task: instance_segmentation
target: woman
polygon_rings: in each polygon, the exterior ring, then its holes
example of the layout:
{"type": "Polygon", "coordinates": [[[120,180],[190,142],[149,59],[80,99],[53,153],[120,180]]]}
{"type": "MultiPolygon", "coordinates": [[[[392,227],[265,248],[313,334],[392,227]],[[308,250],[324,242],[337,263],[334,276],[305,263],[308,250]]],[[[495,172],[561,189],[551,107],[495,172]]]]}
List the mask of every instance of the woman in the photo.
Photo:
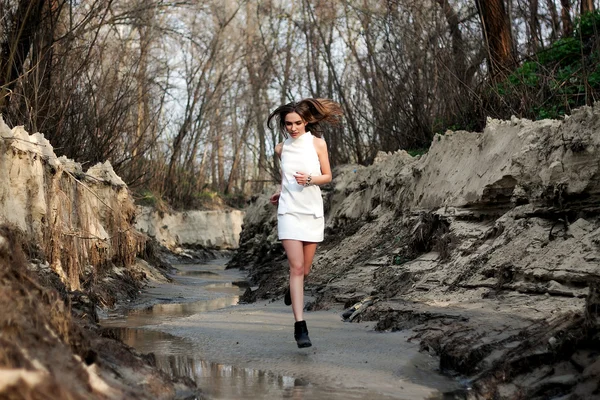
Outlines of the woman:
{"type": "Polygon", "coordinates": [[[286,253],[290,269],[289,285],[285,298],[286,306],[291,304],[295,320],[294,335],[299,348],[311,346],[306,323],[303,318],[304,298],[304,279],[309,273],[318,243],[323,241],[324,229],[323,203],[319,186],[330,182],[332,177],[326,142],[322,138],[320,129],[324,123],[337,124],[343,112],[339,104],[327,99],[316,99],[309,98],[296,102],[289,103],[279,107],[268,116],[267,125],[271,130],[273,119],[287,140],[275,146],[275,151],[281,161],[282,182],[280,191],[271,196],[270,202],[278,207],[278,234],[286,253]]]}

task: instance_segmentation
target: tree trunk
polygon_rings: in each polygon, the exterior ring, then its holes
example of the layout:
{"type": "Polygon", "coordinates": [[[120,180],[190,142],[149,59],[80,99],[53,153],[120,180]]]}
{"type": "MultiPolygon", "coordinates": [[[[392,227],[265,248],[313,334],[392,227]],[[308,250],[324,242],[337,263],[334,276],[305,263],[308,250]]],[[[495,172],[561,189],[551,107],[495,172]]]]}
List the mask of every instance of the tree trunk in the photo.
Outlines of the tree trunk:
{"type": "Polygon", "coordinates": [[[507,15],[503,0],[477,0],[476,2],[482,25],[484,38],[488,52],[488,63],[492,79],[500,79],[512,71],[516,64],[510,22],[507,15]]]}
{"type": "Polygon", "coordinates": [[[215,140],[212,145],[212,150],[210,154],[211,180],[210,178],[211,188],[214,192],[218,190],[216,183],[217,177],[216,156],[216,140],[215,140]]]}
{"type": "Polygon", "coordinates": [[[560,24],[557,9],[554,0],[546,0],[546,4],[550,14],[552,25],[552,31],[550,37],[553,42],[558,36],[559,24],[560,24]]]}
{"type": "Polygon", "coordinates": [[[289,90],[290,78],[292,63],[293,41],[295,35],[288,35],[286,39],[285,56],[285,61],[283,73],[283,82],[281,88],[279,105],[285,104],[287,99],[288,99],[287,95],[289,90]]]}
{"type": "Polygon", "coordinates": [[[595,9],[593,0],[581,0],[580,10],[580,14],[582,15],[588,12],[593,12],[595,9]]]}
{"type": "Polygon", "coordinates": [[[207,180],[206,173],[207,166],[208,162],[208,155],[209,147],[211,147],[207,144],[209,143],[205,144],[203,153],[199,170],[197,178],[197,186],[200,191],[202,191],[205,184],[207,180]]]}
{"type": "Polygon", "coordinates": [[[232,140],[234,147],[234,154],[230,172],[225,190],[225,194],[231,194],[233,191],[235,180],[239,175],[239,171],[241,162],[242,154],[250,128],[251,116],[249,115],[246,119],[239,138],[237,138],[239,130],[238,128],[233,131],[237,132],[233,135],[232,140]]]}
{"type": "Polygon", "coordinates": [[[28,89],[34,96],[32,100],[31,113],[30,120],[32,124],[31,129],[34,131],[39,131],[44,132],[48,135],[53,133],[56,129],[55,121],[52,121],[55,108],[51,105],[55,71],[54,50],[55,35],[63,35],[67,32],[57,32],[57,23],[60,17],[62,7],[64,3],[57,0],[51,0],[46,2],[43,8],[38,32],[32,44],[31,56],[31,65],[37,66],[35,73],[31,74],[34,80],[30,83],[33,87],[28,89]]]}
{"type": "Polygon", "coordinates": [[[539,35],[540,30],[538,10],[539,5],[538,0],[530,0],[529,7],[529,19],[528,23],[530,32],[530,42],[529,40],[530,51],[533,55],[539,48],[541,43],[539,35]]]}
{"type": "Polygon", "coordinates": [[[468,82],[465,82],[466,74],[466,58],[464,50],[465,48],[464,42],[459,25],[460,22],[459,17],[455,10],[453,9],[448,0],[437,0],[438,4],[442,7],[449,29],[452,40],[452,48],[454,59],[456,73],[462,83],[468,86],[468,82]]]}
{"type": "Polygon", "coordinates": [[[563,37],[567,37],[573,34],[573,27],[570,14],[571,8],[570,0],[561,0],[561,17],[562,25],[563,37]]]}
{"type": "Polygon", "coordinates": [[[268,158],[266,154],[266,131],[264,125],[264,117],[266,113],[264,113],[260,101],[260,96],[258,92],[258,88],[255,88],[254,100],[255,117],[256,127],[258,135],[259,153],[258,164],[255,189],[257,191],[262,191],[264,184],[263,180],[264,180],[268,172],[267,163],[268,158]]]}
{"type": "Polygon", "coordinates": [[[147,81],[148,59],[149,37],[149,28],[143,24],[138,27],[139,37],[139,48],[140,52],[139,57],[139,64],[136,76],[137,80],[137,111],[136,126],[135,141],[132,150],[132,157],[136,158],[141,149],[142,153],[145,147],[143,142],[146,130],[148,126],[149,112],[149,107],[147,93],[147,81]]]}
{"type": "Polygon", "coordinates": [[[225,146],[223,138],[222,127],[220,127],[217,131],[217,177],[216,187],[218,192],[222,193],[224,191],[225,181],[225,170],[224,166],[225,162],[224,147],[225,146]]]}
{"type": "MultiPolygon", "coordinates": [[[[266,131],[264,121],[266,113],[264,109],[263,100],[261,94],[261,89],[263,85],[266,74],[263,61],[256,58],[254,54],[247,52],[245,56],[245,64],[248,75],[250,87],[255,126],[258,137],[258,145],[259,149],[257,171],[254,177],[255,183],[253,190],[260,192],[264,186],[264,180],[268,173],[268,162],[269,158],[266,153],[266,131]]],[[[247,13],[248,19],[246,29],[247,29],[246,44],[248,49],[254,48],[258,38],[256,27],[258,23],[258,16],[255,7],[247,2],[247,13]]]]}
{"type": "Polygon", "coordinates": [[[6,41],[0,44],[0,113],[4,113],[10,101],[10,96],[14,89],[17,81],[23,72],[23,67],[31,48],[34,37],[40,28],[45,0],[20,0],[17,8],[16,15],[13,16],[14,21],[9,32],[6,32],[6,41]]]}

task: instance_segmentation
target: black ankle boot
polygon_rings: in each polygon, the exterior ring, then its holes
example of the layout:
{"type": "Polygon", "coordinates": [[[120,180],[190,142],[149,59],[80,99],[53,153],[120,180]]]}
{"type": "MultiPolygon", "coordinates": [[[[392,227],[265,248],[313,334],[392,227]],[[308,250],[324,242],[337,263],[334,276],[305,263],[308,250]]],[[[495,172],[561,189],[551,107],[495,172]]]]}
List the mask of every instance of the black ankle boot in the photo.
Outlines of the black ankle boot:
{"type": "Polygon", "coordinates": [[[294,337],[297,342],[299,348],[311,347],[312,344],[308,335],[307,325],[305,321],[299,321],[295,322],[294,329],[294,337]]]}

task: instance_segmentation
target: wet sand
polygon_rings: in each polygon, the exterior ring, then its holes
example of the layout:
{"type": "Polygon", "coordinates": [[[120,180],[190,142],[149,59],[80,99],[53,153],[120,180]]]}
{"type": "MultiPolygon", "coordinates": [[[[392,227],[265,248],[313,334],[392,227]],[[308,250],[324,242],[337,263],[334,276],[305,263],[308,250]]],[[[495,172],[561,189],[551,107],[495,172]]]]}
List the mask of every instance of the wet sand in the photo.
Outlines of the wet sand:
{"type": "Polygon", "coordinates": [[[125,327],[130,330],[123,334],[123,340],[142,352],[154,352],[157,356],[157,363],[172,373],[186,375],[196,380],[211,398],[220,399],[262,398],[337,399],[424,399],[443,398],[442,393],[458,389],[459,385],[455,380],[440,375],[437,371],[438,360],[418,351],[418,343],[410,340],[412,331],[381,333],[373,331],[370,323],[345,323],[340,318],[341,310],[305,312],[313,347],[298,350],[293,337],[293,318],[290,307],[286,307],[282,300],[244,305],[235,305],[243,290],[229,282],[244,279],[238,271],[224,270],[223,261],[206,265],[190,265],[178,266],[181,271],[174,284],[161,284],[147,290],[135,310],[130,311],[125,319],[117,316],[103,322],[104,326],[125,327]],[[159,304],[168,300],[171,304],[159,304]]]}

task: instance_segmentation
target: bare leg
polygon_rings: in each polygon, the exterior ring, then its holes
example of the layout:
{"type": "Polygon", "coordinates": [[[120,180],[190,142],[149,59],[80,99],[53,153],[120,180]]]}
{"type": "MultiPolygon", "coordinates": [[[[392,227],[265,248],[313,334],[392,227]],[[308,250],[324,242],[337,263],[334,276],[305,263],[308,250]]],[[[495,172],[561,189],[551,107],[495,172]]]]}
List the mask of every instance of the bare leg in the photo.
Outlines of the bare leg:
{"type": "Polygon", "coordinates": [[[307,277],[311,269],[312,264],[313,260],[317,247],[317,243],[313,242],[303,242],[304,262],[304,277],[307,277]]]}
{"type": "Polygon", "coordinates": [[[285,250],[290,268],[290,291],[292,302],[292,308],[295,320],[296,321],[303,321],[303,313],[304,303],[303,299],[304,295],[304,272],[305,268],[304,257],[304,247],[302,241],[285,239],[281,241],[285,250]]]}

